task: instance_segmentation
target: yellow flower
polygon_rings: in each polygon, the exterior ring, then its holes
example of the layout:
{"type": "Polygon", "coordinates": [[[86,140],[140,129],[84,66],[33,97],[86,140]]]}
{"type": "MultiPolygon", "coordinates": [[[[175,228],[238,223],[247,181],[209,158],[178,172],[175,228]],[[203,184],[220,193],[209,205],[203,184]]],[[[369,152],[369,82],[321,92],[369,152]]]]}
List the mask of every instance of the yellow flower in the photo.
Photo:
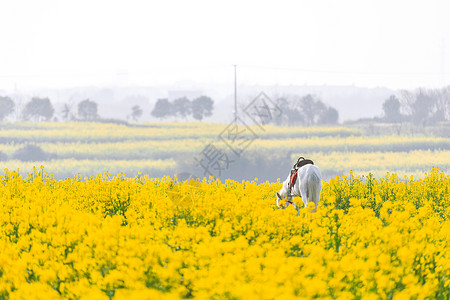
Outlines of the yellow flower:
{"type": "Polygon", "coordinates": [[[83,180],[79,178],[61,181],[39,176],[20,177],[17,172],[9,172],[0,178],[0,200],[4,208],[0,213],[0,271],[0,294],[12,298],[36,298],[42,295],[48,298],[99,298],[177,299],[185,297],[208,298],[310,298],[314,297],[351,298],[427,298],[442,292],[441,278],[450,272],[450,262],[445,254],[448,248],[450,199],[449,191],[450,177],[439,170],[434,170],[422,180],[403,182],[393,173],[368,185],[367,179],[352,174],[324,182],[318,212],[311,212],[312,206],[300,209],[300,216],[293,210],[278,210],[272,200],[280,184],[209,180],[178,183],[168,177],[154,179],[144,176],[137,179],[105,174],[83,180]],[[190,205],[180,205],[170,200],[172,193],[190,198],[190,205]]]}

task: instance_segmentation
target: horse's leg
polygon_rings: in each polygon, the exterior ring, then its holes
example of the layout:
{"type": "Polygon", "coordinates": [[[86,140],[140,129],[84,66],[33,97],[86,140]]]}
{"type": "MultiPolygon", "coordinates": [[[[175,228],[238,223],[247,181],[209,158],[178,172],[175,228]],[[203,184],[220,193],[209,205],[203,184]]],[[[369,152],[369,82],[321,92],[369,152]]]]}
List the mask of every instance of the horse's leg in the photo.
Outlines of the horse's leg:
{"type": "Polygon", "coordinates": [[[315,208],[311,211],[313,212],[317,212],[317,210],[319,202],[321,189],[321,185],[318,185],[316,188],[314,197],[315,199],[313,200],[315,204],[315,208]]]}
{"type": "Polygon", "coordinates": [[[311,199],[315,204],[315,208],[311,211],[313,212],[317,212],[317,210],[320,198],[321,188],[321,181],[318,181],[313,183],[312,188],[310,191],[311,193],[311,199]]]}
{"type": "Polygon", "coordinates": [[[306,186],[300,186],[300,194],[302,201],[304,203],[305,209],[308,205],[308,202],[306,186]]]}

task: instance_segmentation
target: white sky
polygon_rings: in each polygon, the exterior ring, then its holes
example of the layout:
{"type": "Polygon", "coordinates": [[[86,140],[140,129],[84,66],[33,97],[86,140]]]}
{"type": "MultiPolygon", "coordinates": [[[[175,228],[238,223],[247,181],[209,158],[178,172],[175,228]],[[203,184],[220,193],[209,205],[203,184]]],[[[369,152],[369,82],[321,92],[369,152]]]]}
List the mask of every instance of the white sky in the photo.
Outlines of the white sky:
{"type": "Polygon", "coordinates": [[[368,1],[357,0],[279,1],[181,1],[41,0],[0,0],[0,90],[41,87],[67,87],[79,85],[136,84],[173,84],[184,80],[201,84],[233,82],[233,65],[238,64],[238,82],[252,84],[285,84],[383,86],[392,88],[439,87],[450,84],[450,1],[443,0],[403,1],[384,0],[368,1]]]}

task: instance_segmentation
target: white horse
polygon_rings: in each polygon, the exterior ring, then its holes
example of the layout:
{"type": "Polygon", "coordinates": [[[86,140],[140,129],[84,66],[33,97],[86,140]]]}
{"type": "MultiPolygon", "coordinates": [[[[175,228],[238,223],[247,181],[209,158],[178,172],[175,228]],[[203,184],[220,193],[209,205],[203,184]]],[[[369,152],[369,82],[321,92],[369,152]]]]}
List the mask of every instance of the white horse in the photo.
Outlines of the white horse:
{"type": "Polygon", "coordinates": [[[291,193],[289,195],[289,188],[290,174],[287,178],[283,183],[283,187],[277,194],[277,199],[276,201],[277,207],[280,207],[280,202],[283,198],[287,198],[287,203],[286,208],[292,203],[299,214],[299,208],[294,202],[293,204],[292,198],[296,196],[300,196],[306,208],[309,202],[314,202],[315,204],[314,213],[317,209],[320,196],[322,181],[322,177],[320,171],[318,167],[312,164],[308,164],[299,168],[298,172],[297,179],[294,185],[291,189],[291,193]]]}

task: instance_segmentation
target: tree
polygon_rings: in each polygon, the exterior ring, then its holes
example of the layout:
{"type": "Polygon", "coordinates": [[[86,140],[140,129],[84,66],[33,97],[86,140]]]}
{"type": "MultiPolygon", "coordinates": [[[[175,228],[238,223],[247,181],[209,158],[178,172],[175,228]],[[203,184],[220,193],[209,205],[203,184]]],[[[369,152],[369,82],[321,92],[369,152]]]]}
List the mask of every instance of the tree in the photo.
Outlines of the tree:
{"type": "Polygon", "coordinates": [[[450,119],[450,86],[446,86],[448,87],[445,87],[440,90],[436,91],[436,100],[435,104],[436,108],[434,113],[432,116],[433,119],[436,123],[450,119]]]}
{"type": "Polygon", "coordinates": [[[192,101],[192,113],[194,118],[201,121],[204,117],[208,117],[212,115],[213,106],[214,104],[213,100],[209,97],[205,96],[200,96],[192,101]]]}
{"type": "Polygon", "coordinates": [[[288,126],[292,126],[303,125],[304,123],[303,114],[301,113],[299,108],[300,98],[296,96],[292,97],[287,97],[280,100],[280,104],[279,104],[282,109],[282,112],[285,117],[288,126]]]}
{"type": "Polygon", "coordinates": [[[387,122],[393,122],[391,123],[399,122],[401,121],[401,117],[400,110],[401,104],[399,100],[395,95],[391,95],[383,104],[384,118],[387,122]]]}
{"type": "Polygon", "coordinates": [[[63,120],[67,120],[69,119],[70,111],[71,113],[71,108],[68,104],[64,104],[64,106],[62,110],[62,116],[63,120]]]}
{"type": "Polygon", "coordinates": [[[294,118],[297,120],[289,121],[290,125],[293,124],[301,124],[306,126],[310,126],[322,124],[334,124],[338,122],[338,118],[339,116],[337,110],[326,105],[317,97],[315,95],[307,94],[308,95],[293,100],[291,106],[291,112],[289,115],[290,118],[294,118]]]}
{"type": "Polygon", "coordinates": [[[290,110],[289,109],[289,102],[287,98],[282,96],[277,98],[276,98],[275,102],[277,107],[281,110],[281,113],[274,116],[273,122],[277,125],[282,125],[288,122],[289,118],[288,118],[287,114],[290,110]]]}
{"type": "Polygon", "coordinates": [[[31,99],[31,101],[26,104],[23,111],[23,117],[27,120],[33,117],[36,121],[46,120],[46,121],[50,120],[54,113],[54,109],[49,99],[47,98],[41,98],[35,97],[31,99]]]}
{"type": "Polygon", "coordinates": [[[426,122],[432,111],[435,104],[435,99],[431,94],[424,90],[420,89],[418,93],[416,94],[416,98],[414,102],[411,107],[412,109],[413,115],[412,113],[413,122],[418,123],[422,123],[424,126],[426,122]]]}
{"type": "Polygon", "coordinates": [[[98,118],[97,109],[97,103],[88,99],[81,101],[78,105],[78,115],[82,120],[86,121],[90,121],[94,120],[98,118]]]}
{"type": "Polygon", "coordinates": [[[8,97],[4,97],[0,96],[0,120],[3,120],[14,111],[15,105],[15,104],[12,99],[8,97]]]}
{"type": "Polygon", "coordinates": [[[185,119],[188,116],[192,114],[192,105],[191,101],[188,98],[184,97],[180,97],[182,98],[175,99],[172,105],[173,107],[174,114],[175,114],[185,119]]]}
{"type": "Polygon", "coordinates": [[[169,101],[168,99],[164,98],[162,99],[158,99],[151,113],[152,116],[156,117],[161,119],[169,116],[174,115],[174,111],[172,105],[169,101]]]}
{"type": "Polygon", "coordinates": [[[433,125],[450,118],[450,92],[448,87],[439,90],[435,89],[425,89],[421,88],[414,91],[401,91],[401,100],[409,116],[409,118],[414,124],[429,125],[433,125]]]}
{"type": "Polygon", "coordinates": [[[309,126],[325,124],[337,124],[339,119],[339,112],[334,108],[328,106],[317,97],[314,95],[308,94],[301,97],[297,96],[289,97],[284,96],[276,99],[276,104],[282,112],[278,118],[274,119],[274,123],[278,125],[298,126],[300,125],[309,126]]]}
{"type": "Polygon", "coordinates": [[[320,116],[326,113],[327,108],[325,104],[319,99],[312,95],[308,94],[300,99],[299,106],[300,112],[302,115],[306,126],[311,126],[319,123],[320,116]]]}
{"type": "Polygon", "coordinates": [[[138,121],[136,120],[141,117],[143,113],[143,111],[139,105],[136,105],[132,107],[131,117],[134,121],[138,121]]]}
{"type": "Polygon", "coordinates": [[[73,103],[65,103],[61,111],[62,115],[62,119],[66,121],[70,120],[74,120],[75,118],[75,117],[72,111],[73,111],[73,103]]]}
{"type": "Polygon", "coordinates": [[[338,111],[335,108],[331,107],[327,107],[323,112],[318,121],[318,124],[326,125],[330,125],[337,124],[339,119],[339,115],[338,111]]]}

